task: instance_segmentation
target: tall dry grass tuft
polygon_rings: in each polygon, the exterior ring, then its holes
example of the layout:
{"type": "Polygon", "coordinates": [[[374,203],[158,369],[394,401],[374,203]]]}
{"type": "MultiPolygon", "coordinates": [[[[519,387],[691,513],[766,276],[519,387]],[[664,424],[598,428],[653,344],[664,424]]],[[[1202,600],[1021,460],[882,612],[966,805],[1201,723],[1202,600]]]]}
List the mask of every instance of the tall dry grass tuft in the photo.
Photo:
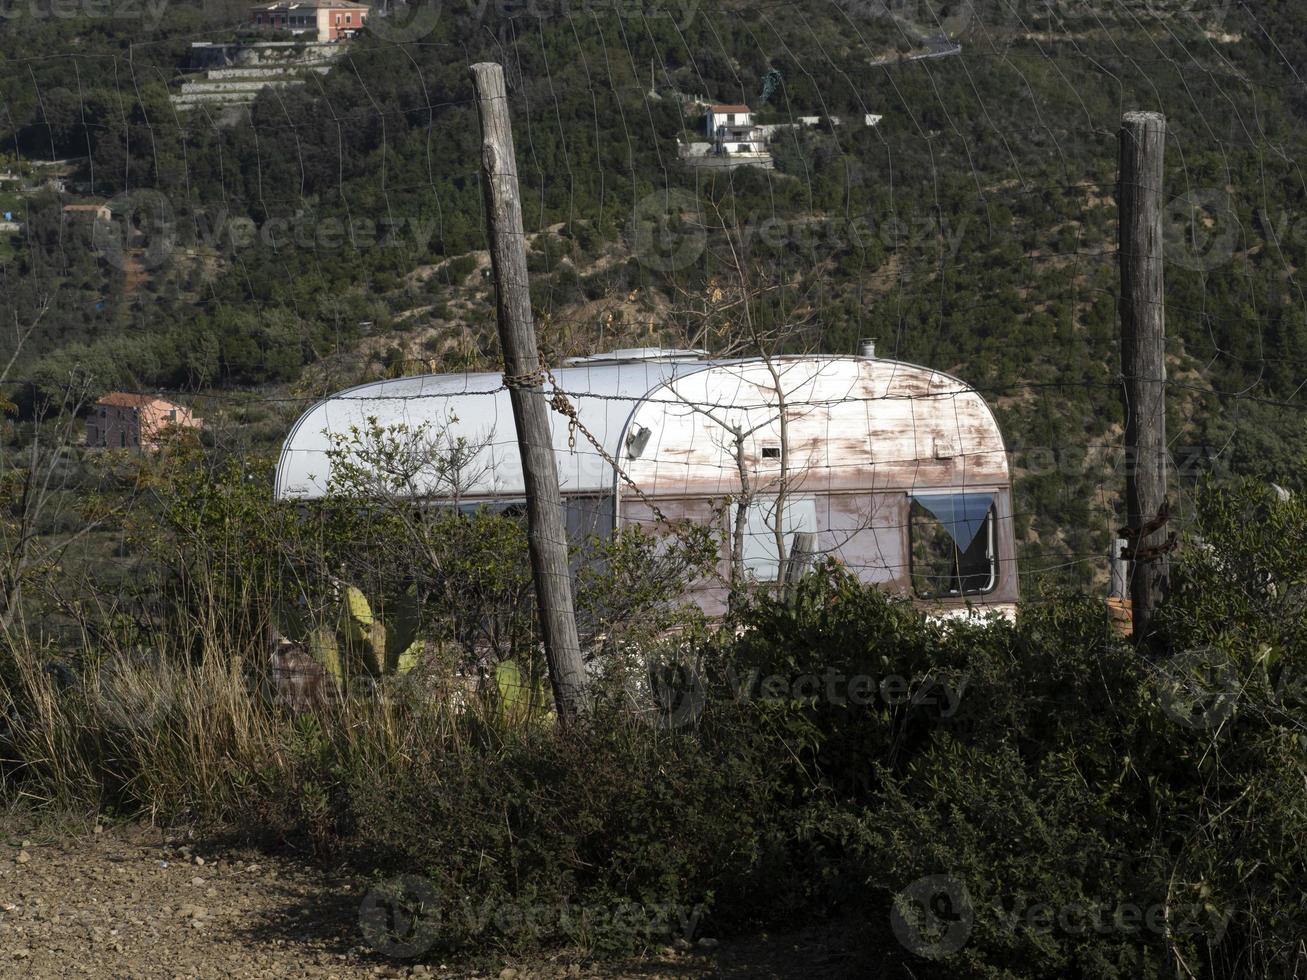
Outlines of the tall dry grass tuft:
{"type": "Polygon", "coordinates": [[[258,688],[244,676],[239,657],[228,662],[210,654],[197,663],[166,657],[144,661],[120,659],[100,667],[93,679],[103,685],[95,701],[96,710],[88,715],[122,775],[121,794],[131,803],[154,819],[183,813],[221,817],[233,813],[251,776],[276,758],[279,719],[258,688]]]}
{"type": "Polygon", "coordinates": [[[5,793],[25,802],[44,806],[124,810],[156,818],[191,811],[219,814],[229,811],[249,775],[274,758],[279,720],[261,692],[242,669],[241,660],[208,655],[197,662],[161,649],[111,649],[84,653],[79,669],[51,658],[51,652],[25,638],[5,643],[0,688],[0,763],[5,773],[5,793]]]}
{"type": "Polygon", "coordinates": [[[69,657],[23,636],[0,638],[0,799],[47,809],[119,812],[161,821],[184,817],[216,821],[239,819],[298,783],[327,756],[366,770],[398,774],[418,760],[494,745],[523,730],[553,723],[546,705],[525,711],[520,704],[508,705],[497,691],[478,691],[461,678],[437,677],[419,670],[408,676],[356,680],[307,712],[293,710],[270,682],[267,653],[255,647],[244,656],[223,654],[218,646],[205,644],[201,654],[174,649],[163,635],[125,647],[106,639],[69,657]]]}
{"type": "Polygon", "coordinates": [[[76,720],[82,711],[62,688],[73,679],[68,674],[49,669],[48,661],[26,636],[14,641],[10,636],[0,647],[0,764],[5,794],[18,803],[77,808],[95,805],[99,775],[97,760],[85,754],[80,743],[84,729],[76,720]]]}

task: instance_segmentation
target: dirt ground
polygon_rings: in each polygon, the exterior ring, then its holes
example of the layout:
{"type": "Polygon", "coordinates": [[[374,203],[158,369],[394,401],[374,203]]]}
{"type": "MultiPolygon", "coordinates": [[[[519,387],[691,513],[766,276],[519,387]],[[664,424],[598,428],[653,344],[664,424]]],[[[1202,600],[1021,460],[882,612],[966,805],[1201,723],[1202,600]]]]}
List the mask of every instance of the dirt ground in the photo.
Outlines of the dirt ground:
{"type": "Polygon", "coordinates": [[[477,977],[522,980],[551,977],[633,978],[750,977],[803,977],[807,980],[881,974],[867,968],[842,927],[721,944],[679,941],[641,959],[620,964],[595,964],[564,956],[538,962],[480,962],[476,967],[383,956],[369,943],[359,922],[369,884],[358,877],[324,870],[289,854],[258,850],[246,845],[196,841],[184,833],[136,825],[116,827],[59,826],[0,816],[0,977],[233,978],[477,977]]]}

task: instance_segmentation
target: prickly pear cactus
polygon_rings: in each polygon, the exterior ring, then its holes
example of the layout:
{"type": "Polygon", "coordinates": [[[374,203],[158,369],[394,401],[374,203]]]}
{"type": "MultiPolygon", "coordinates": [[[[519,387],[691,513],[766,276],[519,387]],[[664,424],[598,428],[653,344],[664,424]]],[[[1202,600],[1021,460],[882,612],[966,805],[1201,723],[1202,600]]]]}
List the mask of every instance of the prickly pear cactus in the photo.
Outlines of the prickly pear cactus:
{"type": "Polygon", "coordinates": [[[314,656],[339,683],[353,676],[364,675],[378,677],[406,674],[416,666],[426,645],[418,638],[419,610],[415,592],[409,591],[386,609],[393,623],[389,628],[360,589],[351,585],[343,585],[340,591],[339,617],[335,627],[319,626],[309,631],[308,645],[314,656]]]}
{"type": "Polygon", "coordinates": [[[385,630],[379,619],[375,617],[368,601],[360,589],[351,585],[343,589],[342,628],[350,658],[361,666],[362,670],[373,676],[380,676],[384,670],[385,630]]]}
{"type": "Polygon", "coordinates": [[[506,720],[517,722],[529,721],[533,719],[546,720],[553,717],[551,696],[541,680],[532,685],[528,674],[524,673],[514,660],[506,660],[498,663],[495,668],[495,678],[500,710],[506,720]]]}
{"type": "Polygon", "coordinates": [[[389,674],[405,674],[415,666],[424,645],[418,638],[420,611],[415,590],[408,590],[387,607],[388,628],[385,647],[385,671],[389,674]]]}
{"type": "Polygon", "coordinates": [[[324,626],[319,626],[312,631],[309,638],[309,648],[314,657],[337,683],[344,682],[345,672],[335,632],[324,626]]]}

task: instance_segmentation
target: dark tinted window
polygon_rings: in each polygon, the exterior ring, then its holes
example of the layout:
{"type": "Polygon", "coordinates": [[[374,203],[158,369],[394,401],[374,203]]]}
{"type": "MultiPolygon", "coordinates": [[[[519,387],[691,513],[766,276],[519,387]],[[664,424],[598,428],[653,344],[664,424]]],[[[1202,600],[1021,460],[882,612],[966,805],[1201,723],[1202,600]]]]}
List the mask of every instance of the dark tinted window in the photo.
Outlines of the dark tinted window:
{"type": "Polygon", "coordinates": [[[993,589],[996,583],[997,566],[995,548],[993,495],[978,493],[917,495],[912,498],[909,517],[913,590],[921,598],[944,598],[985,593],[993,589]]]}

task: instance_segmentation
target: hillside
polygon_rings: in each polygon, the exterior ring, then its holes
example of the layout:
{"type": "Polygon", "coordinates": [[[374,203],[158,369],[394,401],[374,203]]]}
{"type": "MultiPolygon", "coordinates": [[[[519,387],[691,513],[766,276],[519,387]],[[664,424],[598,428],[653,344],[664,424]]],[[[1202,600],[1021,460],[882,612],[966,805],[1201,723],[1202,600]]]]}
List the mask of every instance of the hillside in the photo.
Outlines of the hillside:
{"type": "Polygon", "coordinates": [[[1307,264],[1307,32],[1289,0],[534,0],[244,2],[0,0],[0,963],[33,974],[237,976],[871,976],[917,980],[1234,980],[1307,976],[1307,308],[1299,273],[1307,264]],[[1165,269],[1165,346],[1119,326],[1157,308],[1146,289],[1121,289],[1117,237],[1126,219],[1135,283],[1141,241],[1165,269]],[[1164,173],[1119,181],[1122,114],[1149,109],[1142,148],[1167,118],[1164,173]],[[1164,489],[1144,460],[1161,392],[1173,464],[1164,489]],[[512,211],[512,164],[520,187],[526,248],[497,219],[491,267],[485,209],[512,211]],[[500,70],[504,70],[516,158],[492,134],[500,70]],[[1130,205],[1158,181],[1162,240],[1130,205]],[[498,350],[525,345],[528,297],[544,364],[498,350]]]}
{"type": "Polygon", "coordinates": [[[185,73],[190,41],[237,36],[239,13],[170,6],[155,23],[18,18],[0,40],[0,151],[10,167],[40,173],[42,160],[66,160],[65,192],[25,192],[22,233],[0,238],[0,364],[17,355],[10,391],[21,421],[6,437],[23,443],[35,417],[71,392],[169,389],[196,400],[228,451],[273,447],[304,399],[380,374],[487,366],[496,356],[467,65],[483,58],[507,61],[540,334],[554,357],[640,343],[736,350],[746,336],[742,311],[775,349],[853,352],[860,337],[876,337],[880,353],[953,372],[980,388],[998,409],[1018,473],[1018,515],[1029,582],[1099,577],[1121,495],[1115,244],[1116,127],[1122,110],[1148,107],[1168,114],[1170,421],[1183,490],[1204,472],[1251,474],[1301,488],[1307,309],[1296,274],[1307,256],[1300,157],[1307,148],[1301,30],[1283,4],[1112,3],[1104,9],[1002,2],[946,7],[837,3],[815,7],[709,0],[696,4],[588,9],[447,5],[433,21],[400,21],[357,39],[329,74],[260,94],[243,119],[175,109],[167,98],[185,73]],[[783,130],[771,146],[776,169],[694,170],[678,159],[677,141],[703,129],[700,100],[746,102],[771,122],[835,116],[843,122],[783,130]],[[104,242],[61,210],[72,202],[114,202],[135,216],[129,240],[104,242]]]}

